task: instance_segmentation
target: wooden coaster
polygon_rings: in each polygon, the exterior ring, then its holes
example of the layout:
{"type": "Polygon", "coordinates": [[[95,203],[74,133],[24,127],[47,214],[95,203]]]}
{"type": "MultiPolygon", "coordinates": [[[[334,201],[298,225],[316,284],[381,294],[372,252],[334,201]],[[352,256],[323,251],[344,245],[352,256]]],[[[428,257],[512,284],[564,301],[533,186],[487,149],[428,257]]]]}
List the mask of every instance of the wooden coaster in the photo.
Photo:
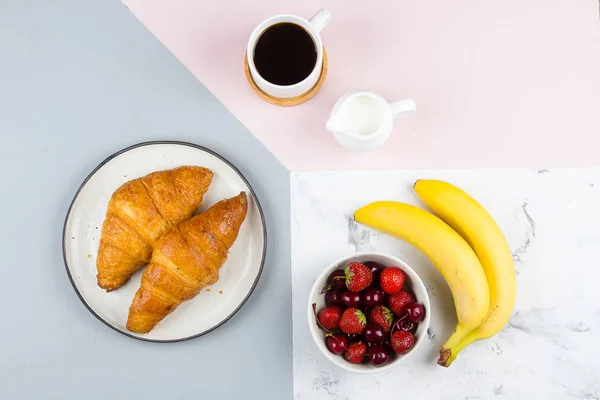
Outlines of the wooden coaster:
{"type": "Polygon", "coordinates": [[[316,84],[307,92],[297,97],[284,99],[285,98],[278,98],[270,95],[261,90],[256,84],[251,76],[248,63],[247,54],[244,58],[244,65],[246,78],[252,89],[260,98],[272,104],[280,106],[294,106],[305,102],[312,98],[321,88],[325,80],[328,68],[328,63],[327,54],[324,47],[323,50],[323,59],[322,72],[316,84]]]}

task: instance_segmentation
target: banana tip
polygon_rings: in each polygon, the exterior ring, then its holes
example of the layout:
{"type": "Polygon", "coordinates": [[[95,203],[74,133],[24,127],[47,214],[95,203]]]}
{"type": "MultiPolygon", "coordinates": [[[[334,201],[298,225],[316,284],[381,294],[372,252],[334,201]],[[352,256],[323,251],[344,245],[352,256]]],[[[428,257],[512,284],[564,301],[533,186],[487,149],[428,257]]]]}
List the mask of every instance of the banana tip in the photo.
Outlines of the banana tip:
{"type": "Polygon", "coordinates": [[[414,191],[417,184],[420,180],[421,179],[417,179],[414,183],[412,187],[412,188],[414,191]]]}
{"type": "Polygon", "coordinates": [[[440,365],[446,367],[449,365],[448,362],[451,356],[451,350],[449,349],[441,349],[439,358],[437,362],[440,365]]]}

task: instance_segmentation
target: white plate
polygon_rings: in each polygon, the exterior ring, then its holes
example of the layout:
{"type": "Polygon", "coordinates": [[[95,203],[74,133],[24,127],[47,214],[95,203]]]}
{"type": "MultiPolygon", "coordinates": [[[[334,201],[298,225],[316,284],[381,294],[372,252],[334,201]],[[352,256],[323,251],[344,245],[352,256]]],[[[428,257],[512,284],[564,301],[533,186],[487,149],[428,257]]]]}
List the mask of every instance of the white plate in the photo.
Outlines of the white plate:
{"type": "Polygon", "coordinates": [[[202,335],[220,326],[235,314],[250,296],[260,277],[266,254],[266,228],[261,207],[250,185],[238,170],[221,156],[203,147],[184,142],[148,142],[129,147],[107,158],[87,177],[74,197],[66,217],[63,233],[63,254],[67,273],[76,292],[89,311],[108,326],[123,334],[137,339],[160,342],[181,341],[202,335]],[[129,307],[136,291],[139,287],[143,268],[139,271],[122,287],[109,293],[98,287],[96,280],[96,259],[101,229],[109,200],[115,189],[125,182],[145,175],[151,172],[173,168],[185,165],[196,165],[211,169],[214,173],[214,178],[204,198],[200,211],[204,211],[219,200],[237,195],[241,190],[248,194],[248,213],[226,262],[220,270],[220,277],[217,283],[203,290],[193,299],[184,303],[149,333],[144,335],[130,332],[125,328],[129,307]]]}

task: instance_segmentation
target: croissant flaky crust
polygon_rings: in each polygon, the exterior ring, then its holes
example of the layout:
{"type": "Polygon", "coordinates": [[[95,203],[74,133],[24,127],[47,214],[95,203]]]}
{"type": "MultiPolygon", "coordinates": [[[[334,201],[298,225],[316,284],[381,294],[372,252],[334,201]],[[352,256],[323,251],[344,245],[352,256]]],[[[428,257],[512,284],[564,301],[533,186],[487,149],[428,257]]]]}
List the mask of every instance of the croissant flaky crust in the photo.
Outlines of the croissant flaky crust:
{"type": "Polygon", "coordinates": [[[200,167],[185,166],[170,170],[155,172],[140,178],[125,183],[114,192],[109,202],[106,217],[103,223],[97,261],[97,281],[99,286],[108,291],[115,290],[124,284],[134,272],[150,261],[153,248],[160,237],[169,229],[180,222],[191,218],[199,207],[213,177],[212,170],[200,167]]]}
{"type": "Polygon", "coordinates": [[[137,292],[130,307],[126,328],[133,332],[146,333],[153,329],[159,322],[178,307],[182,302],[192,299],[206,286],[215,283],[219,277],[219,269],[227,259],[228,251],[237,238],[240,227],[247,214],[247,200],[245,192],[241,192],[238,196],[220,201],[204,212],[187,221],[181,223],[160,238],[153,252],[151,261],[143,274],[140,288],[137,292]]]}

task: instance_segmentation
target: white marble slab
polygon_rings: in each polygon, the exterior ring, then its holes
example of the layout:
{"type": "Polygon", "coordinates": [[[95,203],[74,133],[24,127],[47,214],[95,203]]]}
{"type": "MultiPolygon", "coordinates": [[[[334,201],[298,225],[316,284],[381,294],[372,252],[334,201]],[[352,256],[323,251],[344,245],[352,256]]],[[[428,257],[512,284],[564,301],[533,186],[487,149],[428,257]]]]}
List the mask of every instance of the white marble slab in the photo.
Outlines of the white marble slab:
{"type": "Polygon", "coordinates": [[[296,400],[421,399],[600,399],[600,169],[546,170],[515,169],[511,170],[378,171],[372,172],[292,172],[291,187],[294,372],[294,395],[296,400]],[[405,243],[367,229],[353,222],[351,216],[358,207],[375,200],[392,199],[420,205],[419,199],[412,192],[412,184],[418,178],[444,179],[456,184],[475,196],[494,216],[506,235],[514,255],[518,287],[515,310],[508,326],[494,338],[476,343],[465,350],[449,369],[436,365],[438,349],[449,335],[456,321],[450,292],[439,272],[425,257],[405,243]],[[405,364],[380,374],[358,375],[343,370],[329,362],[319,351],[313,342],[307,327],[307,297],[314,280],[322,268],[344,255],[360,250],[376,250],[386,252],[404,259],[425,279],[432,302],[432,322],[429,338],[405,364]]]}

